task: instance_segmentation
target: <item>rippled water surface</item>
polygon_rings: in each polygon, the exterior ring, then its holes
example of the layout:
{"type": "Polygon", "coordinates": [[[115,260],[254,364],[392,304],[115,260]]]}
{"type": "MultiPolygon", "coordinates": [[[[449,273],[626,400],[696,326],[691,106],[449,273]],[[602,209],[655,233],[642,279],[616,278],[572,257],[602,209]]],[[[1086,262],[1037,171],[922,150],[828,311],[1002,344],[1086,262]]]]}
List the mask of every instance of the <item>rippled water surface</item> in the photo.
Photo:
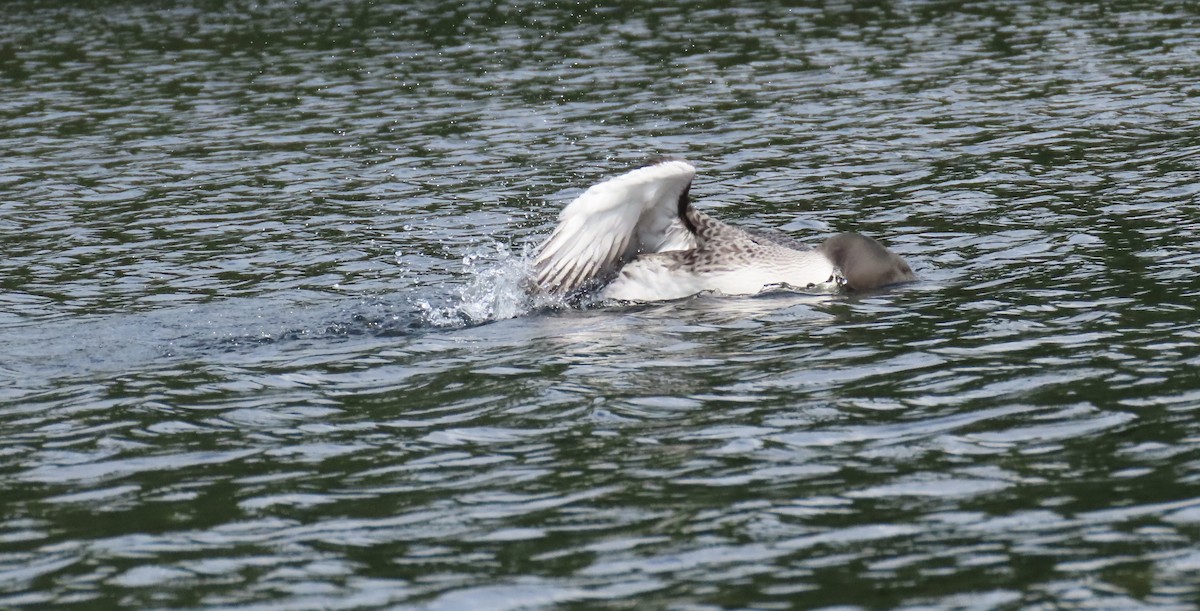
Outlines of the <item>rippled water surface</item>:
{"type": "Polygon", "coordinates": [[[590,4],[562,3],[138,2],[8,2],[0,34],[0,607],[333,609],[393,606],[435,609],[595,608],[1192,608],[1200,599],[1200,75],[1200,14],[1187,2],[949,2],[590,4]],[[877,237],[911,262],[920,281],[874,294],[699,298],[646,306],[532,308],[519,289],[531,248],[552,229],[557,210],[588,185],[659,155],[684,157],[699,167],[692,193],[703,210],[750,227],[782,229],[807,242],[852,229],[877,237]]]}

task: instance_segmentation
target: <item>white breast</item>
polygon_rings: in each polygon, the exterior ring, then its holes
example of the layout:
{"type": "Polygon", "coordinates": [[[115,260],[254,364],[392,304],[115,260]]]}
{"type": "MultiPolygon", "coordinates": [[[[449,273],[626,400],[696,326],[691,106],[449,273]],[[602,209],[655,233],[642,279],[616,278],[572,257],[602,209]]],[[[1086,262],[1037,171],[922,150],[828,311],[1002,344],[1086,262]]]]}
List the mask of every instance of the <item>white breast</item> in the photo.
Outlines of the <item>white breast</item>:
{"type": "Polygon", "coordinates": [[[837,272],[827,257],[815,251],[801,252],[791,250],[786,261],[772,259],[718,269],[704,270],[689,266],[676,265],[672,252],[642,256],[623,267],[619,275],[601,293],[602,298],[629,301],[652,301],[678,299],[703,292],[712,291],[727,295],[754,295],[772,286],[785,285],[800,289],[826,287],[837,272]]]}

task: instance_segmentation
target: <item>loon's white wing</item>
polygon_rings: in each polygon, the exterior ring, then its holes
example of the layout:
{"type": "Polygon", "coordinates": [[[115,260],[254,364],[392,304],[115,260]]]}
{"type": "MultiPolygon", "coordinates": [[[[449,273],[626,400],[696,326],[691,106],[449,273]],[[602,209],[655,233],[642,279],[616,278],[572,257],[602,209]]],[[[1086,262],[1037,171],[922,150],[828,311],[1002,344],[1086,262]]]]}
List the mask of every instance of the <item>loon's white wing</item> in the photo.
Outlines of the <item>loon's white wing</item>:
{"type": "Polygon", "coordinates": [[[540,249],[535,261],[538,283],[544,290],[554,293],[570,293],[596,278],[612,272],[618,264],[638,254],[695,248],[696,240],[680,220],[680,200],[685,198],[695,172],[694,166],[674,159],[638,169],[592,186],[560,212],[558,225],[540,249]]]}

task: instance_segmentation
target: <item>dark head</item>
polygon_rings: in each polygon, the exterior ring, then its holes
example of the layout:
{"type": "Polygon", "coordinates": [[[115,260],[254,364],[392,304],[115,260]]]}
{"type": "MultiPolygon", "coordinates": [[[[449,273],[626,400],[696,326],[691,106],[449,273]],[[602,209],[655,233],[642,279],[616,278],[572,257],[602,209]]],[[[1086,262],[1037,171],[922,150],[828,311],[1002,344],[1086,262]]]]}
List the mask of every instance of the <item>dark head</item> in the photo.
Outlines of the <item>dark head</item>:
{"type": "Polygon", "coordinates": [[[841,272],[850,290],[866,290],[897,283],[916,280],[915,276],[906,262],[873,239],[854,233],[843,233],[830,238],[817,247],[841,272]]]}

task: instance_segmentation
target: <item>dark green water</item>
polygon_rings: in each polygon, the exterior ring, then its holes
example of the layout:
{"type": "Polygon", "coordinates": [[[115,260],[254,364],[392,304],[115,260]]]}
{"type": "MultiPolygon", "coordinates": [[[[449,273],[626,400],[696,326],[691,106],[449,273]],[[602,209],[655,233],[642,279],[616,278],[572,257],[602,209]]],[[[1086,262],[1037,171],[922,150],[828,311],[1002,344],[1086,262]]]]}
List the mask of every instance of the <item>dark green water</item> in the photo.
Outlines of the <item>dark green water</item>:
{"type": "Polygon", "coordinates": [[[1187,2],[686,4],[237,2],[95,2],[6,2],[0,33],[0,607],[325,609],[387,607],[449,609],[597,608],[1194,608],[1200,597],[1200,14],[1187,2]],[[557,211],[584,187],[659,154],[696,163],[695,200],[719,217],[812,240],[854,229],[882,239],[911,262],[921,281],[879,294],[688,300],[653,306],[528,312],[518,292],[525,251],[551,230],[557,211]]]}

